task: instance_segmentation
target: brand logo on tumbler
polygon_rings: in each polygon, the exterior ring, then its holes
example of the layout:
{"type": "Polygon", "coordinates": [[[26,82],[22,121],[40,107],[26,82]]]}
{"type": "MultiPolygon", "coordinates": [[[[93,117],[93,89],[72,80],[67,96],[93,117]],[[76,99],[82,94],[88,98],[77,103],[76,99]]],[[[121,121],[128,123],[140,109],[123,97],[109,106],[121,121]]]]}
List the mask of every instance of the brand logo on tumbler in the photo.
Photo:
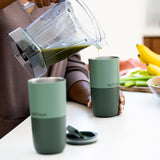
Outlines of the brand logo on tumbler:
{"type": "Polygon", "coordinates": [[[117,83],[111,82],[113,83],[108,83],[107,85],[108,87],[120,85],[117,83]]]}
{"type": "Polygon", "coordinates": [[[32,112],[32,116],[36,116],[45,117],[48,115],[45,113],[44,113],[32,112]]]}

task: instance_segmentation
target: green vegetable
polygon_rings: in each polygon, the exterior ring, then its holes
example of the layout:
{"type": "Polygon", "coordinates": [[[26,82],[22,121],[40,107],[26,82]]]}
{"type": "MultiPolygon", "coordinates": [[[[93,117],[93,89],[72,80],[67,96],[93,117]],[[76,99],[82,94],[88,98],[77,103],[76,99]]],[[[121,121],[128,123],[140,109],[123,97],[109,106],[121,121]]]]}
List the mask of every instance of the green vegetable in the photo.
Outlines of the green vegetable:
{"type": "Polygon", "coordinates": [[[144,71],[139,71],[139,74],[143,76],[149,76],[150,75],[148,71],[146,70],[142,70],[144,71]]]}
{"type": "Polygon", "coordinates": [[[141,87],[147,87],[148,86],[147,81],[136,81],[136,86],[141,87]]]}
{"type": "Polygon", "coordinates": [[[120,78],[120,81],[130,81],[143,80],[147,80],[155,76],[153,75],[149,75],[151,76],[138,76],[128,77],[120,78]]]}
{"type": "Polygon", "coordinates": [[[120,85],[124,85],[125,83],[126,82],[128,81],[121,81],[120,82],[119,81],[120,85]]]}
{"type": "Polygon", "coordinates": [[[120,77],[120,85],[124,85],[126,87],[136,86],[141,87],[146,87],[148,86],[147,81],[149,79],[155,76],[156,75],[153,75],[149,74],[147,70],[142,70],[142,71],[139,69],[134,69],[130,71],[124,76],[120,77]]]}
{"type": "Polygon", "coordinates": [[[135,85],[135,81],[128,81],[126,82],[125,82],[124,86],[126,87],[130,87],[135,85]]]}
{"type": "Polygon", "coordinates": [[[132,72],[130,76],[132,77],[135,76],[150,76],[150,75],[147,70],[139,71],[141,70],[137,71],[133,73],[132,72]]]}

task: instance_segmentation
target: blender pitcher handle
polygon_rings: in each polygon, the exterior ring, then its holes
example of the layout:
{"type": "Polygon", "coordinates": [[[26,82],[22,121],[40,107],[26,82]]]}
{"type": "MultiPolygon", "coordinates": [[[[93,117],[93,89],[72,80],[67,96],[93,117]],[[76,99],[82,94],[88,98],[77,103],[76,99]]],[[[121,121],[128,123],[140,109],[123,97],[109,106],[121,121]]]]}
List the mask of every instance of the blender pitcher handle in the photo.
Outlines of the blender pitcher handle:
{"type": "MultiPolygon", "coordinates": [[[[28,1],[27,3],[26,1],[26,3],[22,5],[25,11],[26,10],[30,8],[30,7],[35,6],[35,3],[33,2],[28,1]]],[[[64,2],[66,0],[61,0],[61,2],[64,2]]]]}
{"type": "Polygon", "coordinates": [[[31,2],[27,1],[29,2],[26,2],[26,3],[22,5],[25,11],[26,10],[30,8],[30,7],[35,6],[35,3],[31,2]]]}
{"type": "Polygon", "coordinates": [[[83,0],[76,0],[85,11],[88,16],[89,16],[90,20],[92,23],[92,24],[94,27],[96,35],[96,42],[95,40],[94,45],[97,47],[95,48],[100,48],[98,49],[103,48],[101,47],[105,44],[107,44],[105,34],[102,28],[95,17],[86,4],[83,0]]]}

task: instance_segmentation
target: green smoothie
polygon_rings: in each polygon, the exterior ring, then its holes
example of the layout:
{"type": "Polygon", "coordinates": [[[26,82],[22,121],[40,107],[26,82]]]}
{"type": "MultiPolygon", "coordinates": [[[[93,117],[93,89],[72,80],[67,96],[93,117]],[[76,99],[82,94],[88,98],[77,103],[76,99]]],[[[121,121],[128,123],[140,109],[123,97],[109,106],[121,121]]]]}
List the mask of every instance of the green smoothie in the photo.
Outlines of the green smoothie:
{"type": "Polygon", "coordinates": [[[91,45],[76,45],[74,46],[69,47],[53,48],[48,49],[42,48],[41,47],[42,54],[44,58],[45,63],[47,67],[64,59],[67,58],[72,55],[76,53],[85,48],[89,47],[91,45]]]}

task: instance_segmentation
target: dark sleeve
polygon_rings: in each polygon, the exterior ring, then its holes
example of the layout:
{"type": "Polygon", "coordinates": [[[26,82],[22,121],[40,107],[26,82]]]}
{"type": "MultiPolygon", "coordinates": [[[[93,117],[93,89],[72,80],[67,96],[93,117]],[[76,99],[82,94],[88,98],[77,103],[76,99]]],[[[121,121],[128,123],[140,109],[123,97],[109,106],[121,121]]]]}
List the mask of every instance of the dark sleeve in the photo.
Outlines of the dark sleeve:
{"type": "Polygon", "coordinates": [[[68,59],[66,71],[65,77],[67,81],[67,94],[73,84],[78,81],[85,81],[89,82],[89,74],[87,69],[87,65],[83,62],[81,60],[80,54],[78,53],[74,55],[69,57],[68,59]]]}

